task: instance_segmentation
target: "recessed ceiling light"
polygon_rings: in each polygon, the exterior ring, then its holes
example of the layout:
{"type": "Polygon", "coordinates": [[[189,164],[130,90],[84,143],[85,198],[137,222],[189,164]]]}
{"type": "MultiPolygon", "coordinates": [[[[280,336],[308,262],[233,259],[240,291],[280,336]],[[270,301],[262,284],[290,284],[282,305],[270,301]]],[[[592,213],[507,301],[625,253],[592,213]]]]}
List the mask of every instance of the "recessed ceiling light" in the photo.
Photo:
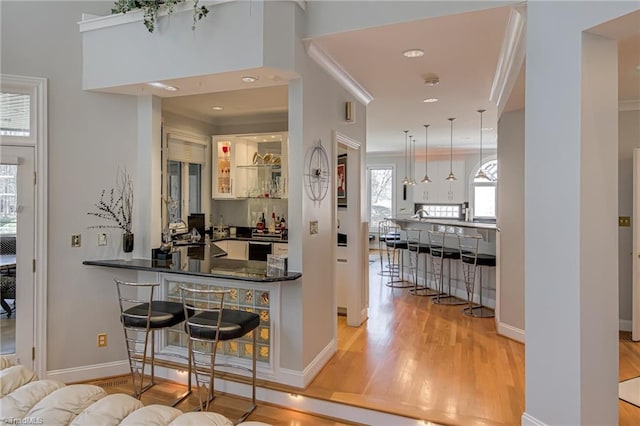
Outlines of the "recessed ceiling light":
{"type": "Polygon", "coordinates": [[[248,83],[252,83],[259,79],[257,78],[259,77],[249,76],[244,76],[240,79],[244,82],[248,83]]]}
{"type": "Polygon", "coordinates": [[[422,101],[425,103],[431,103],[438,102],[438,99],[436,98],[427,98],[422,101]]]}
{"type": "Polygon", "coordinates": [[[169,91],[176,91],[179,89],[178,88],[159,82],[149,82],[148,85],[159,88],[169,91]]]}
{"type": "Polygon", "coordinates": [[[211,109],[217,111],[222,111],[224,108],[221,106],[212,106],[211,109]]]}
{"type": "Polygon", "coordinates": [[[420,49],[410,49],[403,52],[403,56],[410,58],[422,57],[424,54],[424,50],[420,49]]]}

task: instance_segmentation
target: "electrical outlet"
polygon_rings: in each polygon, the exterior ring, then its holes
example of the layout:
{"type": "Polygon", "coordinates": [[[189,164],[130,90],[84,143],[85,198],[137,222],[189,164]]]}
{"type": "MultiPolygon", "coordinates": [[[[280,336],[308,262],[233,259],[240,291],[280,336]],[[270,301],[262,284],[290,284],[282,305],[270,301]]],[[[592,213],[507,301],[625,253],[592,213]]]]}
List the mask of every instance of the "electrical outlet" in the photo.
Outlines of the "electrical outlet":
{"type": "Polygon", "coordinates": [[[310,233],[311,235],[319,233],[318,232],[318,221],[310,221],[310,233]]]}
{"type": "Polygon", "coordinates": [[[106,347],[107,345],[107,334],[105,333],[99,333],[97,336],[97,346],[100,347],[106,347]]]}
{"type": "Polygon", "coordinates": [[[107,244],[107,233],[103,232],[99,233],[98,234],[98,246],[106,246],[107,244]]]}
{"type": "Polygon", "coordinates": [[[631,220],[630,216],[620,216],[619,219],[619,227],[630,227],[631,225],[631,220]]]}
{"type": "Polygon", "coordinates": [[[79,234],[72,234],[71,239],[71,247],[80,247],[81,245],[81,235],[79,234]]]}

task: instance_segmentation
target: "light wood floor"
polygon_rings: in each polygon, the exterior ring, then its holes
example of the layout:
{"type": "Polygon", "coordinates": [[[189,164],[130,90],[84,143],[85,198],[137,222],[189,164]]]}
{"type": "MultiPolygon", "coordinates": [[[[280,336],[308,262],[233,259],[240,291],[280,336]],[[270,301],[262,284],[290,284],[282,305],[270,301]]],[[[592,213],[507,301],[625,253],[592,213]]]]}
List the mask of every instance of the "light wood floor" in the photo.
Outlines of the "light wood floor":
{"type": "MultiPolygon", "coordinates": [[[[338,351],[308,387],[300,394],[450,425],[519,425],[524,408],[524,345],[496,334],[494,319],[469,318],[460,314],[460,307],[433,305],[428,298],[411,296],[406,289],[391,289],[384,285],[386,278],[378,276],[379,262],[370,264],[370,312],[368,321],[358,328],[347,327],[345,317],[338,317],[338,351]]],[[[259,403],[258,409],[248,419],[279,425],[330,425],[347,424],[259,403]]],[[[620,333],[619,349],[620,355],[619,380],[640,376],[640,344],[630,341],[630,333],[620,333]]],[[[217,398],[213,410],[235,419],[246,402],[240,398],[217,398]]],[[[184,386],[166,383],[171,394],[164,394],[160,387],[147,392],[141,400],[145,403],[165,403],[184,390],[184,386]]],[[[620,425],[640,425],[640,408],[619,401],[620,425]]],[[[197,397],[193,396],[177,407],[187,411],[197,406],[197,397]]],[[[122,387],[105,387],[110,391],[131,392],[127,384],[122,387]]]]}

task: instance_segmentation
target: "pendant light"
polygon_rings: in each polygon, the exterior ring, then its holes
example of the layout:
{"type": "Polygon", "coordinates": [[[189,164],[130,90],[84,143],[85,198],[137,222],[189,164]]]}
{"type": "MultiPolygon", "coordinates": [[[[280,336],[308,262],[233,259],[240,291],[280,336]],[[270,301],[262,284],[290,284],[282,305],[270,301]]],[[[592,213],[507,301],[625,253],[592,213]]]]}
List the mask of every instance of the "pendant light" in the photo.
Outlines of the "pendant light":
{"type": "Polygon", "coordinates": [[[402,181],[403,185],[408,185],[409,183],[409,179],[407,176],[408,168],[408,164],[407,159],[408,161],[407,154],[407,142],[408,130],[406,130],[404,131],[405,135],[405,176],[402,181]]]}
{"type": "Polygon", "coordinates": [[[413,178],[416,174],[416,139],[412,136],[410,136],[409,139],[411,142],[411,148],[412,146],[411,153],[411,174],[409,180],[409,185],[415,185],[417,181],[413,178]]]}
{"type": "Polygon", "coordinates": [[[429,183],[432,182],[428,175],[428,130],[429,124],[424,124],[425,130],[425,174],[421,182],[425,183],[429,183]]]}
{"type": "Polygon", "coordinates": [[[445,179],[448,181],[453,181],[457,180],[452,170],[452,153],[453,133],[453,122],[456,118],[448,118],[451,124],[450,123],[451,128],[450,149],[450,172],[447,178],[445,179]]]}
{"type": "Polygon", "coordinates": [[[489,180],[482,167],[483,165],[483,154],[482,150],[483,148],[482,139],[483,117],[483,113],[487,110],[483,109],[480,109],[476,111],[480,113],[480,167],[474,179],[478,179],[489,180]]]}

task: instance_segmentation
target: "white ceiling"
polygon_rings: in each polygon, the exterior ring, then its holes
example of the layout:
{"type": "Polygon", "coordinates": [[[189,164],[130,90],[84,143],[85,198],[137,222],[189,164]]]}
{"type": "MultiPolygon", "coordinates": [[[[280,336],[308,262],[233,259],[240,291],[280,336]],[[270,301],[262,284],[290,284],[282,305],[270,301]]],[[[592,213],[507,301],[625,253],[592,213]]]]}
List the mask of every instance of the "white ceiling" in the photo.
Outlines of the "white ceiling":
{"type": "MultiPolygon", "coordinates": [[[[373,28],[316,38],[312,40],[375,98],[367,107],[367,153],[402,153],[404,149],[404,130],[415,136],[418,153],[424,145],[425,135],[424,124],[429,124],[429,149],[448,153],[450,141],[450,117],[454,117],[453,150],[468,149],[475,150],[479,145],[480,126],[478,108],[486,109],[483,119],[483,141],[484,147],[496,147],[497,107],[488,101],[510,13],[509,6],[373,28]],[[418,58],[406,58],[401,53],[411,47],[425,50],[425,56],[418,58]],[[434,74],[439,77],[440,83],[432,87],[424,83],[425,76],[434,74]],[[423,103],[424,98],[439,98],[437,103],[423,103]]],[[[182,88],[179,92],[157,94],[164,97],[163,106],[166,110],[217,124],[229,123],[244,116],[268,117],[272,114],[283,114],[287,109],[287,76],[272,70],[254,70],[253,74],[260,76],[258,82],[250,84],[243,83],[227,86],[214,82],[190,80],[168,82],[182,88]],[[183,94],[204,91],[202,87],[211,87],[213,93],[189,96],[183,94]],[[212,111],[212,105],[224,106],[224,111],[212,111]],[[255,89],[237,90],[247,86],[260,86],[255,89]],[[226,87],[233,90],[219,91],[214,87],[226,87]]],[[[636,68],[640,63],[640,12],[619,20],[604,24],[593,31],[619,40],[619,96],[621,100],[640,100],[640,72],[636,68]]],[[[524,71],[521,71],[504,111],[524,108],[524,71]]],[[[239,74],[225,76],[234,81],[239,81],[239,74]]]]}

